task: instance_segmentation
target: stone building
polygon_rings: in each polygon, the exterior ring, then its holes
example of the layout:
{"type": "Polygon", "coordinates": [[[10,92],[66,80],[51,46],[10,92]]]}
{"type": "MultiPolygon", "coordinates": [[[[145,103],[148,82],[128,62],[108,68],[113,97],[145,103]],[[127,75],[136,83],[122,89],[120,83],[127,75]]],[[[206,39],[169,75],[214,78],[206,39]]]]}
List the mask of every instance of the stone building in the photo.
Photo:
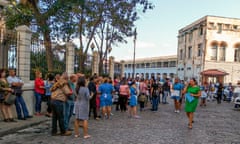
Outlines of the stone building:
{"type": "MultiPolygon", "coordinates": [[[[177,55],[172,55],[170,56],[161,56],[157,57],[145,58],[136,59],[135,66],[136,67],[135,72],[135,77],[137,77],[149,79],[153,76],[158,79],[161,80],[165,79],[166,78],[174,78],[176,75],[177,55]]],[[[122,76],[129,78],[132,77],[133,73],[133,60],[125,60],[127,61],[123,61],[119,62],[122,64],[121,70],[122,68],[122,76]]]]}
{"type": "Polygon", "coordinates": [[[188,80],[189,78],[194,77],[200,82],[216,81],[226,83],[231,82],[236,83],[240,78],[240,19],[215,16],[206,16],[179,30],[178,35],[178,44],[177,75],[182,79],[188,80]]]}

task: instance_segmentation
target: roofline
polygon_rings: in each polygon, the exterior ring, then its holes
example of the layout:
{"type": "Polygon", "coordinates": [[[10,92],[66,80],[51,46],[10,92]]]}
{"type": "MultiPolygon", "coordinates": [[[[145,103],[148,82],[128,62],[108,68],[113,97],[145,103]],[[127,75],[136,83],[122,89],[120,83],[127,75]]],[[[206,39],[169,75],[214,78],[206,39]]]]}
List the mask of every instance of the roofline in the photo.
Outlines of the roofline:
{"type": "MultiPolygon", "coordinates": [[[[169,55],[165,56],[153,57],[137,58],[136,61],[142,61],[146,60],[144,61],[153,60],[153,61],[156,60],[160,59],[158,60],[165,59],[176,59],[177,61],[177,55],[169,55]]],[[[128,60],[124,60],[125,64],[127,62],[131,62],[134,60],[129,59],[128,60]]]]}
{"type": "Polygon", "coordinates": [[[180,33],[186,31],[189,27],[190,29],[190,26],[199,21],[199,23],[200,23],[207,20],[208,17],[222,18],[227,19],[231,19],[240,20],[240,18],[236,18],[228,17],[220,16],[210,15],[206,15],[196,20],[191,23],[180,29],[179,29],[178,33],[180,33]]]}

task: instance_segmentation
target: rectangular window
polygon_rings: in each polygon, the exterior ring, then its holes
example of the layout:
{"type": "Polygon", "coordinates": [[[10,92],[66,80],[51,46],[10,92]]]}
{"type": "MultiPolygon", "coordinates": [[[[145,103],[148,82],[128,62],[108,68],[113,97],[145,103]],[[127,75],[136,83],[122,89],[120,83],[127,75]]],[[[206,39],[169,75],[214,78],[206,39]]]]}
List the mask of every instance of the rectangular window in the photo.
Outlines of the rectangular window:
{"type": "Polygon", "coordinates": [[[233,25],[233,30],[237,30],[238,29],[238,25],[233,25]]]}
{"type": "Polygon", "coordinates": [[[222,31],[222,24],[218,23],[217,27],[218,25],[218,31],[216,32],[221,33],[222,31]]]}
{"type": "Polygon", "coordinates": [[[191,59],[192,57],[192,46],[189,46],[188,49],[188,58],[191,59]]]}
{"type": "Polygon", "coordinates": [[[199,44],[198,45],[198,50],[197,55],[198,57],[202,56],[202,43],[201,43],[199,44]]]}
{"type": "Polygon", "coordinates": [[[163,67],[168,67],[168,62],[164,62],[163,65],[163,67]]]}
{"type": "Polygon", "coordinates": [[[225,24],[224,28],[225,27],[224,29],[226,30],[230,30],[230,24],[225,24]]]}
{"type": "Polygon", "coordinates": [[[191,31],[188,36],[189,36],[189,42],[193,41],[192,40],[193,34],[191,31]]]}
{"type": "Polygon", "coordinates": [[[200,27],[199,30],[199,36],[202,36],[203,34],[203,27],[200,27]]]}
{"type": "Polygon", "coordinates": [[[161,62],[157,62],[157,67],[161,67],[162,63],[161,62]]]}
{"type": "Polygon", "coordinates": [[[214,29],[214,23],[212,22],[210,22],[208,28],[213,29],[214,29]]]}
{"type": "Polygon", "coordinates": [[[180,53],[180,57],[179,55],[181,61],[182,59],[183,61],[183,50],[181,48],[180,53]]]}

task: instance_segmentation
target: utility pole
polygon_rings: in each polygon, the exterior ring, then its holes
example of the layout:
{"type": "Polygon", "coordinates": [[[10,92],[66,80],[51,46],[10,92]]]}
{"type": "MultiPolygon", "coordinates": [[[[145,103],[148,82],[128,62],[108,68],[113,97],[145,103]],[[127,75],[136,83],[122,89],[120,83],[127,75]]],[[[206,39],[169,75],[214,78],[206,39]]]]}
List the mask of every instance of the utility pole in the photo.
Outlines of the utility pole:
{"type": "Polygon", "coordinates": [[[134,34],[134,40],[133,38],[134,45],[134,49],[133,62],[133,71],[132,78],[136,77],[135,76],[135,62],[136,48],[136,42],[137,32],[135,27],[134,34]]]}

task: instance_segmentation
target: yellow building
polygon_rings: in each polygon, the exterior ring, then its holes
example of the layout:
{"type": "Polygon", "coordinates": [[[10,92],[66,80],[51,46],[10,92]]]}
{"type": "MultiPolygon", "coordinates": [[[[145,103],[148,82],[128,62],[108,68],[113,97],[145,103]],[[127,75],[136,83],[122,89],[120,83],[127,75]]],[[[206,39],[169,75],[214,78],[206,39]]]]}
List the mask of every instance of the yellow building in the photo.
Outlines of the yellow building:
{"type": "Polygon", "coordinates": [[[215,16],[206,16],[202,18],[179,30],[178,35],[178,54],[177,75],[182,79],[188,80],[189,78],[194,77],[200,82],[211,81],[215,81],[227,83],[230,82],[236,83],[240,78],[240,19],[234,18],[230,18],[215,16]]]}

